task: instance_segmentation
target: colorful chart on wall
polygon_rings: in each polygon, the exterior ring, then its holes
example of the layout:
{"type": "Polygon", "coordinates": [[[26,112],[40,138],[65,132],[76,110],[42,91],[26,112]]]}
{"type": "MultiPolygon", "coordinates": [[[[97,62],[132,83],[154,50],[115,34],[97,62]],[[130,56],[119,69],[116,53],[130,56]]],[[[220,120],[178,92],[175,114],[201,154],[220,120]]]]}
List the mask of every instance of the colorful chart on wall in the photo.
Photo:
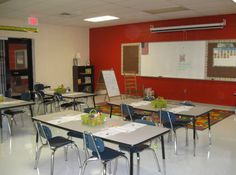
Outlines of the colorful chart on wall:
{"type": "Polygon", "coordinates": [[[236,78],[236,41],[224,40],[220,41],[209,41],[208,46],[208,54],[207,71],[207,75],[208,77],[227,78],[236,78]]]}

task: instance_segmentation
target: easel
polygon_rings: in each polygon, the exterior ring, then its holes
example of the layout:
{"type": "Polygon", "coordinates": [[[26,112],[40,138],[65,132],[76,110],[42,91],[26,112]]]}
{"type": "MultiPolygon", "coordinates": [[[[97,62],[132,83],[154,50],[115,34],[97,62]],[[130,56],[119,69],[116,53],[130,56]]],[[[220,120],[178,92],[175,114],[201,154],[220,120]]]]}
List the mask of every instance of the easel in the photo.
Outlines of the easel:
{"type": "Polygon", "coordinates": [[[115,73],[113,69],[110,70],[104,70],[100,71],[97,84],[96,85],[96,91],[101,91],[105,90],[106,91],[104,99],[104,101],[106,101],[107,97],[109,102],[111,98],[116,97],[120,97],[121,99],[121,96],[118,85],[116,80],[115,73]]]}

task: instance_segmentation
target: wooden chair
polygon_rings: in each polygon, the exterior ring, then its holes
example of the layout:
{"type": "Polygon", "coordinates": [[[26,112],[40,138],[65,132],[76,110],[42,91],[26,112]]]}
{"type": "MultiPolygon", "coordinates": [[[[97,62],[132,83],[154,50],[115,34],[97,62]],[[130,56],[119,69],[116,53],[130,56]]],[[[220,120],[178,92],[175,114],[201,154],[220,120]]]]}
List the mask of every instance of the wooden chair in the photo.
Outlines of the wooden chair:
{"type": "Polygon", "coordinates": [[[143,90],[139,90],[137,86],[137,78],[136,73],[132,72],[126,72],[125,74],[124,72],[124,77],[125,91],[126,97],[139,97],[143,95],[143,90]]]}

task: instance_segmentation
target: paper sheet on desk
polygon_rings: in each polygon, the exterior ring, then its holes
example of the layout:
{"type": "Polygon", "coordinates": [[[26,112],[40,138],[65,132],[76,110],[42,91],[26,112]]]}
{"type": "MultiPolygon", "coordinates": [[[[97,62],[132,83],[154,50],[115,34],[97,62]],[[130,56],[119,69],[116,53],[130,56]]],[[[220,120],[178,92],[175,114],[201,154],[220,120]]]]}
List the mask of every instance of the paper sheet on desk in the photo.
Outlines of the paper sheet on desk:
{"type": "Polygon", "coordinates": [[[167,111],[170,111],[168,112],[178,113],[184,111],[188,111],[192,108],[194,107],[192,106],[179,106],[174,108],[173,108],[167,111]]]}
{"type": "Polygon", "coordinates": [[[150,101],[142,101],[138,102],[135,102],[128,104],[134,107],[143,106],[147,105],[151,103],[150,101]]]}
{"type": "Polygon", "coordinates": [[[135,123],[129,123],[122,126],[119,126],[107,128],[101,131],[94,133],[95,136],[97,136],[105,138],[121,133],[127,133],[132,132],[142,127],[146,126],[145,124],[135,123]]]}
{"type": "Polygon", "coordinates": [[[81,95],[85,93],[81,92],[74,92],[72,93],[66,93],[65,96],[68,96],[81,95]]]}
{"type": "Polygon", "coordinates": [[[49,123],[59,125],[60,124],[73,121],[77,121],[81,120],[81,115],[86,114],[84,113],[81,114],[73,115],[62,116],[57,119],[51,120],[47,122],[49,123]]]}
{"type": "Polygon", "coordinates": [[[24,101],[20,100],[14,100],[12,101],[8,101],[0,102],[1,105],[14,104],[18,103],[22,103],[24,101]]]}

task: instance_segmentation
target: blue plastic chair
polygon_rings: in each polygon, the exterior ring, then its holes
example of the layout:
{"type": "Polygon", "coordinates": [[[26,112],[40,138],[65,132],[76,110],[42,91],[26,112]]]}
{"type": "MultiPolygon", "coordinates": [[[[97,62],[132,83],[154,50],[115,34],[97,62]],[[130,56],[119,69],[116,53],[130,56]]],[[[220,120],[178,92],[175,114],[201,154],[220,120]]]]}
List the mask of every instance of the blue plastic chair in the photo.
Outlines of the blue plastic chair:
{"type": "Polygon", "coordinates": [[[122,103],[120,106],[121,112],[124,118],[124,119],[133,121],[137,119],[141,119],[144,115],[135,113],[134,108],[131,106],[127,104],[122,103]]]}
{"type": "MultiPolygon", "coordinates": [[[[16,115],[21,114],[21,118],[22,124],[24,127],[24,123],[22,114],[25,113],[25,110],[21,109],[9,109],[4,111],[4,115],[10,116],[10,122],[11,120],[10,127],[10,131],[9,129],[11,136],[12,134],[13,122],[14,122],[16,126],[16,122],[14,118],[16,115]]],[[[21,94],[21,100],[28,101],[32,100],[31,99],[31,95],[30,92],[25,92],[21,94]]],[[[11,89],[10,89],[6,91],[5,94],[6,97],[11,98],[11,89]]]]}
{"type": "MultiPolygon", "coordinates": [[[[162,123],[164,127],[171,129],[171,130],[174,134],[175,151],[176,155],[177,153],[177,139],[176,130],[180,128],[185,128],[186,132],[186,147],[188,144],[188,129],[187,125],[192,121],[190,120],[185,120],[177,119],[176,115],[174,113],[166,111],[161,110],[156,113],[159,115],[161,123],[162,123]]],[[[170,134],[169,137],[170,139],[170,134]]],[[[171,135],[171,132],[170,133],[171,135]]]]}
{"type": "MultiPolygon", "coordinates": [[[[92,161],[100,161],[103,165],[103,175],[107,175],[106,174],[107,163],[109,163],[113,160],[117,160],[117,158],[122,157],[126,159],[127,163],[127,167],[128,167],[128,160],[124,153],[121,152],[110,148],[109,147],[105,147],[103,140],[99,138],[94,137],[92,134],[85,131],[83,135],[84,145],[85,152],[86,154],[86,159],[81,170],[81,175],[83,175],[85,171],[85,169],[88,163],[92,161]],[[91,152],[91,155],[88,153],[91,152]]],[[[127,168],[127,172],[129,174],[128,168],[127,168]]]]}
{"type": "MultiPolygon", "coordinates": [[[[148,150],[152,152],[159,172],[161,171],[160,165],[156,154],[154,149],[152,148],[151,148],[150,144],[142,144],[131,147],[130,147],[126,145],[120,144],[119,147],[121,151],[125,151],[129,152],[132,151],[132,152],[137,154],[137,174],[139,175],[140,171],[140,153],[145,150],[148,150]]],[[[143,119],[136,119],[135,122],[148,125],[151,126],[156,126],[154,122],[152,121],[144,120],[144,116],[143,119]]]]}
{"type": "Polygon", "coordinates": [[[49,147],[50,150],[52,150],[51,155],[51,167],[50,174],[53,175],[54,171],[54,157],[55,151],[59,148],[64,147],[65,156],[65,160],[67,160],[67,151],[68,145],[72,145],[76,150],[78,155],[78,161],[81,168],[81,160],[78,147],[77,146],[73,141],[68,139],[61,136],[57,136],[53,137],[52,133],[49,127],[45,125],[44,126],[41,122],[37,121],[38,122],[35,122],[36,127],[38,136],[40,141],[42,145],[38,148],[38,143],[36,143],[36,149],[35,164],[34,168],[37,169],[40,156],[41,150],[43,147],[49,147]]]}

